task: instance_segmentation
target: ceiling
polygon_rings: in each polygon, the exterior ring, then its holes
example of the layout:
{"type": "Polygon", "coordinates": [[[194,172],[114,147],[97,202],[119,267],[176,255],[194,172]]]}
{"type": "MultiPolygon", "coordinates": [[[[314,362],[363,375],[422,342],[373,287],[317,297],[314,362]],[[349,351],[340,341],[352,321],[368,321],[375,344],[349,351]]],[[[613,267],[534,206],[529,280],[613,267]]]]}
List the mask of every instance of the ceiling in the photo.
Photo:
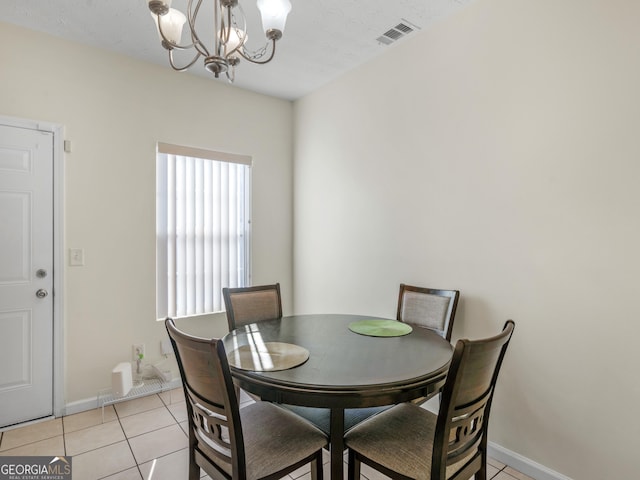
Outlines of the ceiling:
{"type": "MultiPolygon", "coordinates": [[[[289,15],[283,37],[277,44],[276,56],[270,64],[258,66],[243,60],[236,70],[235,86],[285,99],[294,100],[311,92],[351,69],[393,48],[395,44],[427,28],[435,22],[469,4],[472,0],[292,0],[292,10],[289,15]],[[403,24],[415,29],[387,46],[377,39],[399,24],[403,24]]],[[[1,0],[0,21],[47,33],[80,43],[123,54],[145,61],[169,67],[166,51],[162,48],[145,0],[1,0]]],[[[250,49],[257,50],[263,45],[263,34],[255,0],[240,0],[247,17],[250,49]]],[[[199,60],[187,73],[212,78],[199,60]]],[[[186,0],[173,0],[172,6],[186,12],[186,0]]],[[[206,7],[213,0],[204,0],[201,16],[208,19],[206,7]]]]}

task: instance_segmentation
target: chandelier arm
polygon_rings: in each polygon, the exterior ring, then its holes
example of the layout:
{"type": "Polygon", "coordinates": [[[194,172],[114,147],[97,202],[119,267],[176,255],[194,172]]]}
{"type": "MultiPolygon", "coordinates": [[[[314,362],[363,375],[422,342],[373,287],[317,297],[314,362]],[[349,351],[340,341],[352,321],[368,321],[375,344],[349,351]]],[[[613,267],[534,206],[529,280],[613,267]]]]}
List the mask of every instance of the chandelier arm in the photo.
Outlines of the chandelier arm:
{"type": "MultiPolygon", "coordinates": [[[[241,4],[239,2],[236,7],[240,15],[242,26],[241,25],[241,30],[244,34],[244,38],[246,38],[247,34],[247,27],[246,16],[243,8],[241,4]]],[[[234,14],[233,19],[233,23],[235,23],[236,17],[234,14]]],[[[229,22],[232,23],[231,18],[230,18],[229,22]]]]}
{"type": "Polygon", "coordinates": [[[214,5],[213,7],[214,11],[213,20],[213,50],[215,55],[220,55],[220,40],[219,36],[220,24],[220,16],[219,5],[217,1],[214,1],[214,5]]]}
{"type": "Polygon", "coordinates": [[[187,11],[187,16],[192,42],[192,46],[202,55],[206,57],[210,55],[208,50],[204,44],[199,38],[196,32],[195,25],[196,20],[202,3],[202,0],[197,1],[195,9],[192,8],[193,2],[192,0],[188,0],[187,11]]]}
{"type": "Polygon", "coordinates": [[[226,23],[223,19],[220,30],[221,37],[221,41],[223,45],[227,45],[231,37],[231,32],[232,18],[231,7],[226,7],[226,23]]]}
{"type": "Polygon", "coordinates": [[[183,67],[177,67],[174,62],[173,55],[173,51],[169,49],[169,62],[172,68],[176,71],[181,72],[185,71],[195,64],[195,62],[203,55],[199,52],[196,52],[196,54],[193,58],[190,63],[189,63],[183,67]]]}
{"type": "Polygon", "coordinates": [[[242,50],[238,49],[237,52],[246,60],[252,63],[257,64],[265,64],[270,62],[274,57],[276,49],[276,41],[274,38],[272,41],[272,49],[271,54],[268,59],[264,60],[258,60],[252,57],[245,53],[243,49],[242,50]]]}
{"type": "Polygon", "coordinates": [[[194,43],[194,48],[201,56],[205,56],[205,57],[209,56],[209,53],[206,47],[201,43],[196,43],[195,45],[194,43]]]}
{"type": "MultiPolygon", "coordinates": [[[[222,9],[226,7],[218,7],[218,2],[214,0],[214,51],[217,56],[226,57],[222,51],[228,42],[230,35],[230,31],[228,27],[225,23],[225,13],[222,9]]],[[[227,7],[227,12],[230,12],[230,8],[227,7]]]]}
{"type": "Polygon", "coordinates": [[[226,75],[227,79],[230,83],[234,83],[235,77],[235,68],[233,65],[231,68],[227,70],[226,75]]]}

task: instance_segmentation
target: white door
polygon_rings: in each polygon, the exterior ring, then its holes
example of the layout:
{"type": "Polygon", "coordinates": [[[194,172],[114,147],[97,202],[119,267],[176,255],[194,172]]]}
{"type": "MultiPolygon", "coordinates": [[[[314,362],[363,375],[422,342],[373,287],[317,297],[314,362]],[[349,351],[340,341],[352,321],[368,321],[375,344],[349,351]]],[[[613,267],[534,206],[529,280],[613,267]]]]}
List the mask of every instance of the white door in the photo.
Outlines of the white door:
{"type": "Polygon", "coordinates": [[[53,411],[53,143],[53,133],[0,125],[0,395],[0,427],[52,415],[53,411]]]}

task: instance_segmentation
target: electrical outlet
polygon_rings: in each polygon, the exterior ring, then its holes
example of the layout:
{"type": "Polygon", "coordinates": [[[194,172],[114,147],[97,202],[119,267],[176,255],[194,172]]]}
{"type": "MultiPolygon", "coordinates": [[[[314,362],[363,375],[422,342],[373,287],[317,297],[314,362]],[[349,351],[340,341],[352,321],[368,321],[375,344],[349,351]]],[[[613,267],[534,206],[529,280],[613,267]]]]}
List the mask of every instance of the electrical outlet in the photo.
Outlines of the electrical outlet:
{"type": "Polygon", "coordinates": [[[132,347],[132,352],[133,362],[137,361],[140,357],[141,354],[143,359],[145,355],[145,345],[143,344],[133,344],[132,347]]]}
{"type": "Polygon", "coordinates": [[[161,351],[162,355],[171,355],[174,353],[173,350],[170,340],[166,339],[167,340],[161,340],[161,351]]]}

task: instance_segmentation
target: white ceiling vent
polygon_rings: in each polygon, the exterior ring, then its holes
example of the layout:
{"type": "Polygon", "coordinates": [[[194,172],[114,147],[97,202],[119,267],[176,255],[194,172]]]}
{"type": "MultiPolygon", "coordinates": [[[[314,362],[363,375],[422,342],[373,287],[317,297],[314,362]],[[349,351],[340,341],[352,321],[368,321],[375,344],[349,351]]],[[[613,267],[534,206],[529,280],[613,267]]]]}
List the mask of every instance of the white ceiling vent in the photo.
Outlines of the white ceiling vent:
{"type": "Polygon", "coordinates": [[[402,38],[417,29],[420,29],[416,25],[404,19],[402,19],[400,23],[389,29],[382,35],[375,40],[382,44],[389,45],[402,38]]]}

